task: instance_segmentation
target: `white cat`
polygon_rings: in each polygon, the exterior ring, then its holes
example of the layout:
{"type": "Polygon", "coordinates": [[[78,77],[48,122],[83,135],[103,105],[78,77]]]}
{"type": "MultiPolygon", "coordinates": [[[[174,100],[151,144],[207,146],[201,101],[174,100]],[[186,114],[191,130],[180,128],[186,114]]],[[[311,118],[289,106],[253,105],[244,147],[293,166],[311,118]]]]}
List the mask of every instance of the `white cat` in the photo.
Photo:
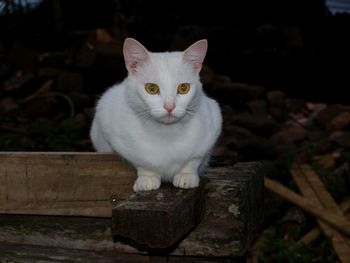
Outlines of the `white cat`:
{"type": "Polygon", "coordinates": [[[222,125],[222,117],[220,109],[216,101],[207,97],[203,91],[199,75],[207,49],[207,40],[201,40],[195,43],[183,52],[150,53],[144,46],[134,39],[128,37],[124,43],[124,55],[128,76],[123,82],[108,89],[98,101],[90,135],[95,149],[100,152],[116,152],[133,164],[137,171],[137,178],[133,188],[135,192],[158,189],[162,181],[171,181],[175,187],[184,188],[190,188],[197,187],[199,183],[199,170],[207,164],[211,150],[220,134],[222,125]]]}

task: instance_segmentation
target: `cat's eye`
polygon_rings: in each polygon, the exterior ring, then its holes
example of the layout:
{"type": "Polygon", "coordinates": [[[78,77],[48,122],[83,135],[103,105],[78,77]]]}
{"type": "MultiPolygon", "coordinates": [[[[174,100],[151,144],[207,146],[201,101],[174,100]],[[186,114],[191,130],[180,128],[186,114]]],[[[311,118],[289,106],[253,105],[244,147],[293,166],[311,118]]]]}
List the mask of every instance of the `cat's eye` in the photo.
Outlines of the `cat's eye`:
{"type": "Polygon", "coordinates": [[[189,92],[190,88],[190,84],[188,83],[183,83],[179,85],[177,90],[178,92],[178,94],[187,94],[189,92]]]}
{"type": "Polygon", "coordinates": [[[157,84],[153,83],[146,83],[145,85],[145,89],[149,94],[154,95],[159,94],[159,88],[157,84]]]}

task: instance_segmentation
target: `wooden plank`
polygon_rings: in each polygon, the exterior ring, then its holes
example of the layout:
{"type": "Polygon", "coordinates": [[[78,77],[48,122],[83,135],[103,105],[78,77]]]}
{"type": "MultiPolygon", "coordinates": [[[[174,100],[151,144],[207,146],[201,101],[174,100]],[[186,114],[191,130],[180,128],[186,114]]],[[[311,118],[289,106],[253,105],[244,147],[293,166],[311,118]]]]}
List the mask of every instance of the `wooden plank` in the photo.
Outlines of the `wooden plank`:
{"type": "MultiPolygon", "coordinates": [[[[95,251],[83,251],[79,250],[56,247],[47,247],[31,245],[17,244],[10,243],[4,242],[0,242],[0,262],[23,262],[21,263],[28,262],[102,262],[106,263],[121,262],[125,262],[126,258],[125,254],[113,254],[106,252],[102,254],[95,251]]],[[[149,259],[146,257],[140,257],[136,255],[130,255],[130,258],[126,260],[129,262],[137,262],[142,263],[149,262],[149,259]]]]}
{"type": "Polygon", "coordinates": [[[164,185],[156,191],[140,192],[136,193],[126,200],[121,202],[113,209],[112,218],[112,230],[113,236],[129,240],[147,248],[158,249],[165,249],[173,246],[186,236],[200,221],[204,212],[205,202],[205,187],[207,183],[207,178],[202,177],[199,187],[191,189],[182,189],[176,188],[169,184],[164,185]]]}
{"type": "MultiPolygon", "coordinates": [[[[263,181],[264,175],[263,166],[259,163],[252,163],[239,163],[232,167],[222,167],[206,169],[205,176],[210,178],[206,188],[206,208],[203,218],[196,228],[184,239],[177,246],[173,251],[166,253],[166,257],[180,258],[185,257],[208,258],[213,261],[228,257],[230,262],[245,255],[247,249],[257,236],[263,214],[263,181]]],[[[15,215],[0,215],[0,242],[56,248],[75,249],[85,251],[95,251],[99,253],[112,252],[130,254],[147,254],[146,251],[141,251],[134,247],[119,241],[113,243],[111,225],[111,219],[104,218],[51,216],[15,215]]]]}
{"type": "MultiPolygon", "coordinates": [[[[333,209],[334,205],[330,200],[333,200],[329,194],[327,195],[324,192],[326,191],[322,183],[319,179],[317,175],[307,166],[295,166],[291,171],[292,176],[294,180],[297,184],[304,197],[317,204],[322,207],[330,208],[334,213],[339,213],[333,209]],[[329,206],[329,201],[333,205],[329,206]],[[325,199],[321,198],[327,196],[325,199]]],[[[346,238],[342,235],[336,230],[326,224],[319,219],[317,219],[320,226],[324,233],[330,237],[332,242],[332,245],[337,254],[342,263],[350,262],[350,248],[347,243],[346,238]]]]}
{"type": "Polygon", "coordinates": [[[311,168],[310,166],[306,165],[301,165],[300,168],[300,172],[304,174],[304,176],[309,183],[312,188],[317,196],[319,201],[326,207],[332,210],[332,211],[345,218],[340,208],[328,191],[326,189],[319,177],[311,168]]]}
{"type": "Polygon", "coordinates": [[[31,245],[13,244],[12,243],[0,242],[0,262],[21,262],[25,263],[30,262],[76,262],[93,262],[114,263],[118,262],[139,263],[214,263],[212,262],[221,263],[243,263],[244,261],[239,259],[237,260],[225,258],[217,258],[214,262],[211,258],[195,257],[156,256],[120,253],[107,251],[101,252],[55,247],[47,247],[31,245]]]}
{"type": "Polygon", "coordinates": [[[326,208],[319,207],[313,202],[288,189],[288,188],[279,183],[278,182],[268,178],[265,178],[265,186],[266,188],[283,197],[287,200],[313,215],[317,217],[328,224],[332,226],[342,233],[349,237],[350,237],[350,225],[349,221],[340,216],[336,214],[332,213],[332,211],[326,208]]]}
{"type": "MultiPolygon", "coordinates": [[[[328,208],[334,213],[340,216],[345,220],[346,220],[350,223],[342,212],[341,209],[330,194],[326,189],[323,184],[319,177],[317,175],[311,168],[311,167],[307,165],[303,165],[300,167],[306,178],[318,196],[319,199],[324,206],[324,207],[328,208]]],[[[344,247],[342,262],[350,262],[350,243],[349,238],[343,238],[344,241],[347,245],[347,247],[348,248],[344,247]]]]}
{"type": "MultiPolygon", "coordinates": [[[[301,242],[305,242],[303,243],[308,244],[317,238],[320,233],[320,231],[319,227],[316,226],[307,233],[301,238],[298,240],[301,242]]],[[[350,199],[348,199],[344,201],[339,205],[342,212],[344,213],[348,220],[350,220],[350,199]]]]}
{"type": "Polygon", "coordinates": [[[180,256],[185,255],[212,257],[243,257],[251,243],[257,236],[262,223],[264,204],[263,192],[264,190],[264,166],[259,162],[243,162],[235,164],[233,167],[221,167],[209,169],[205,174],[210,180],[207,187],[206,210],[202,220],[196,228],[178,246],[171,254],[180,256]]]}
{"type": "Polygon", "coordinates": [[[112,208],[115,204],[112,200],[123,200],[132,194],[132,187],[135,177],[135,172],[131,165],[114,154],[98,153],[40,152],[0,152],[0,213],[44,214],[49,215],[77,215],[99,217],[110,217],[112,208]]]}

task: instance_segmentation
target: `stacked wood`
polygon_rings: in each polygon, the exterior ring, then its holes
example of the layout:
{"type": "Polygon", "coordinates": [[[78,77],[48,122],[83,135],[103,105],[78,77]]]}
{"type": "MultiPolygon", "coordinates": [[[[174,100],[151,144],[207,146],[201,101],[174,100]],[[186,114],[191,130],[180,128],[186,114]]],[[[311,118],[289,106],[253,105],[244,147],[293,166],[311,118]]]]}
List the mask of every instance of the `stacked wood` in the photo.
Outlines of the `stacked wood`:
{"type": "MultiPolygon", "coordinates": [[[[350,262],[350,222],[346,217],[343,212],[349,208],[350,202],[344,202],[341,207],[334,201],[332,197],[326,189],[318,175],[307,165],[299,165],[292,168],[291,173],[294,180],[298,186],[303,196],[297,194],[275,181],[267,178],[265,178],[265,186],[270,190],[285,198],[289,201],[297,205],[301,208],[315,216],[322,231],[331,238],[333,247],[342,263],[350,262]]],[[[309,242],[317,237],[320,232],[316,229],[312,229],[308,234],[299,240],[309,242]]]]}
{"type": "MultiPolygon", "coordinates": [[[[93,260],[109,262],[123,258],[124,261],[141,262],[202,262],[215,260],[217,262],[241,262],[249,246],[256,237],[263,218],[263,184],[264,172],[263,165],[257,162],[239,163],[232,167],[220,167],[207,169],[202,180],[201,188],[185,190],[163,185],[159,191],[135,194],[130,191],[136,174],[130,164],[111,154],[75,153],[2,153],[0,169],[1,186],[0,213],[0,259],[5,261],[28,260],[52,260],[59,255],[60,260],[93,260]],[[149,207],[149,213],[154,215],[156,221],[163,218],[174,220],[168,227],[174,226],[182,234],[178,235],[175,228],[168,232],[174,236],[168,236],[171,242],[177,241],[170,249],[158,250],[159,256],[150,256],[154,250],[147,250],[139,244],[113,239],[112,222],[116,231],[116,221],[120,215],[119,211],[111,218],[113,206],[117,212],[120,207],[137,199],[145,205],[152,194],[160,200],[158,206],[168,207],[168,214],[160,214],[156,207],[149,207]],[[181,225],[176,225],[175,219],[186,214],[185,210],[204,204],[206,209],[201,212],[197,211],[186,219],[191,227],[180,229],[181,225]],[[173,211],[168,204],[172,199],[175,203],[173,211]],[[204,215],[200,221],[200,213],[204,215]]],[[[158,244],[156,230],[165,233],[166,229],[154,229],[145,237],[158,244]]],[[[142,214],[130,209],[136,218],[142,219],[142,214]]],[[[141,229],[150,225],[134,224],[135,229],[141,229]]]]}

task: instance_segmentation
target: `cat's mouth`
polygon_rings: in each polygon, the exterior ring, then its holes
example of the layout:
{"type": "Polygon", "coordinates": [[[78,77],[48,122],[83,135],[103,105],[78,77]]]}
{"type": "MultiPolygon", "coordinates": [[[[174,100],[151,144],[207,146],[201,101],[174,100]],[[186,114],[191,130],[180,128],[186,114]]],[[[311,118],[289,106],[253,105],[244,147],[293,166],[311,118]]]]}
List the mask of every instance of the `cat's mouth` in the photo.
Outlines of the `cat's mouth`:
{"type": "Polygon", "coordinates": [[[156,120],[161,123],[166,124],[172,124],[177,122],[181,120],[184,115],[181,111],[168,113],[167,111],[167,113],[156,111],[157,112],[153,112],[152,114],[155,120],[156,120]]]}
{"type": "Polygon", "coordinates": [[[177,113],[168,113],[166,114],[165,114],[159,118],[158,117],[158,121],[159,121],[164,124],[172,124],[177,122],[181,120],[183,116],[183,114],[177,113]]]}
{"type": "Polygon", "coordinates": [[[174,116],[175,115],[170,114],[166,114],[162,119],[162,121],[166,124],[170,124],[175,122],[179,119],[174,116]]]}

